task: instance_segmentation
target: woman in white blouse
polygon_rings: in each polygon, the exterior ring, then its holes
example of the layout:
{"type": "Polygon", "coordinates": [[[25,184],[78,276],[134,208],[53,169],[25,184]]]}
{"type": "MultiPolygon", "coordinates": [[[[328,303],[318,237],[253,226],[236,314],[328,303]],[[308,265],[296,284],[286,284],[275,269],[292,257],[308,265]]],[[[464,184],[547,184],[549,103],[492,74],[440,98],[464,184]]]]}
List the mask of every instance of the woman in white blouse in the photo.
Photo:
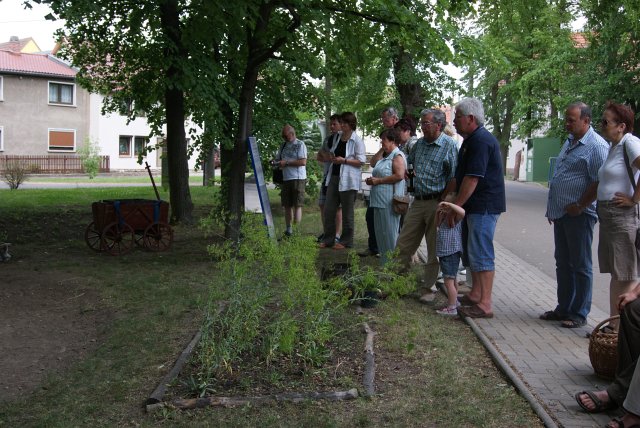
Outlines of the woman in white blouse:
{"type": "MultiPolygon", "coordinates": [[[[637,284],[640,271],[640,259],[636,246],[637,233],[640,226],[639,214],[640,188],[637,184],[640,165],[640,139],[632,135],[634,120],[634,112],[629,106],[613,103],[607,103],[601,122],[601,135],[611,143],[609,154],[598,173],[599,179],[597,194],[597,211],[600,222],[598,256],[601,273],[611,273],[610,292],[610,312],[612,316],[619,314],[619,296],[632,290],[637,284]]],[[[618,322],[612,322],[609,326],[616,330],[618,322]]]]}

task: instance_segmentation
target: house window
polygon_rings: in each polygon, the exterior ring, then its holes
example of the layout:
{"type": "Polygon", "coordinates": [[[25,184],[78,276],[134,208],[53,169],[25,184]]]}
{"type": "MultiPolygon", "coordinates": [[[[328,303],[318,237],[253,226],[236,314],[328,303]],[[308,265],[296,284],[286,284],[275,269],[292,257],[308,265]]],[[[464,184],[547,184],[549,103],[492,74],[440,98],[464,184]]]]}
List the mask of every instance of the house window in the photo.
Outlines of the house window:
{"type": "Polygon", "coordinates": [[[0,101],[3,101],[3,76],[0,76],[0,101]]]}
{"type": "Polygon", "coordinates": [[[4,131],[2,126],[0,126],[0,151],[4,151],[3,139],[4,135],[4,131]]]}
{"type": "Polygon", "coordinates": [[[145,137],[136,136],[134,139],[134,155],[138,156],[139,155],[144,152],[144,150],[149,141],[149,139],[145,137]]]}
{"type": "Polygon", "coordinates": [[[131,155],[131,143],[132,137],[130,136],[120,136],[119,139],[119,156],[122,157],[130,157],[131,155]]]}
{"type": "Polygon", "coordinates": [[[49,137],[48,150],[51,151],[75,151],[76,130],[70,129],[49,129],[48,133],[49,137]]]}
{"type": "Polygon", "coordinates": [[[51,104],[74,105],[75,99],[75,85],[57,82],[49,82],[49,103],[51,104]]]}

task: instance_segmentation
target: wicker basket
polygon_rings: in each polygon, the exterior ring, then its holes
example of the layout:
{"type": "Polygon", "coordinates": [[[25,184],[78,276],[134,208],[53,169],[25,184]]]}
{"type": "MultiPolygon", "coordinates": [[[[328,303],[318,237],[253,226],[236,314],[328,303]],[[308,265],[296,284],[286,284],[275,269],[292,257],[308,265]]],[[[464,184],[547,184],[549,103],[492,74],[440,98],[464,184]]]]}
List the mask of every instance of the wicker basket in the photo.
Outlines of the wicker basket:
{"type": "Polygon", "coordinates": [[[602,321],[596,326],[591,334],[589,344],[589,357],[595,374],[606,379],[614,379],[617,367],[617,353],[618,333],[609,333],[601,331],[604,325],[620,317],[617,315],[602,321]]]}

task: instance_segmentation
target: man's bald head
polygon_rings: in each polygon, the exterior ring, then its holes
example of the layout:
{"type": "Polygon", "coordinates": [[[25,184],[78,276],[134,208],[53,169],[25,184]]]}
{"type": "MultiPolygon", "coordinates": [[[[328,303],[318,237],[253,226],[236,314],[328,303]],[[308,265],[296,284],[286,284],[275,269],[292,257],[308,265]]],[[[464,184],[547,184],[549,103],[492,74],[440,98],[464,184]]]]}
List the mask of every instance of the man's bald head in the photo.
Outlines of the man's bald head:
{"type": "Polygon", "coordinates": [[[282,132],[282,136],[284,140],[290,142],[295,141],[296,137],[295,129],[290,125],[286,124],[283,128],[282,132]]]}

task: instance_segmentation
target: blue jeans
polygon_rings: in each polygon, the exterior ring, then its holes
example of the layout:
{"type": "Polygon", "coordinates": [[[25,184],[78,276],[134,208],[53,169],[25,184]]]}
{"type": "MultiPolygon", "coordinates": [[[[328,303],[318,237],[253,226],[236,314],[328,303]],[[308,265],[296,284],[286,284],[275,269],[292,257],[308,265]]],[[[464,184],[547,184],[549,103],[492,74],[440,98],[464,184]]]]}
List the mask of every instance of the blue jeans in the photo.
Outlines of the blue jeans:
{"type": "Polygon", "coordinates": [[[463,222],[462,234],[464,251],[462,256],[463,264],[471,269],[472,272],[495,271],[495,255],[493,241],[496,225],[500,214],[494,214],[486,213],[482,214],[476,213],[471,214],[467,214],[463,222]]]}
{"type": "Polygon", "coordinates": [[[585,321],[591,307],[593,277],[592,272],[592,248],[593,230],[597,218],[583,213],[574,217],[567,214],[554,221],[554,233],[558,304],[555,310],[560,316],[568,320],[585,321]]]}
{"type": "Polygon", "coordinates": [[[461,252],[457,252],[450,255],[438,257],[440,268],[442,272],[444,278],[451,278],[456,279],[458,271],[462,253],[461,252]]]}

